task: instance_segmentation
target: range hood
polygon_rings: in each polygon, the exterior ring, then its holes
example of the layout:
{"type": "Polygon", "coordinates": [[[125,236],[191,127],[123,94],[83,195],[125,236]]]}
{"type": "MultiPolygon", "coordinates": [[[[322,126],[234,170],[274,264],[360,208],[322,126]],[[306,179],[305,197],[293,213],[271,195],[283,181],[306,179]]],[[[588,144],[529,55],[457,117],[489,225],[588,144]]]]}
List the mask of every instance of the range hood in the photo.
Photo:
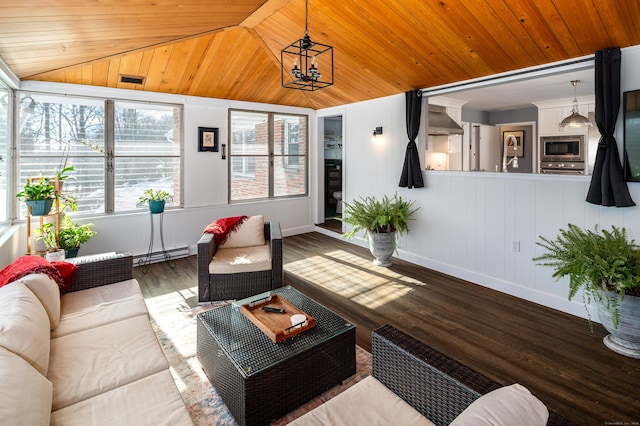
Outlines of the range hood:
{"type": "Polygon", "coordinates": [[[428,135],[462,135],[463,131],[462,127],[456,123],[453,119],[446,114],[446,108],[441,106],[428,104],[428,135]]]}

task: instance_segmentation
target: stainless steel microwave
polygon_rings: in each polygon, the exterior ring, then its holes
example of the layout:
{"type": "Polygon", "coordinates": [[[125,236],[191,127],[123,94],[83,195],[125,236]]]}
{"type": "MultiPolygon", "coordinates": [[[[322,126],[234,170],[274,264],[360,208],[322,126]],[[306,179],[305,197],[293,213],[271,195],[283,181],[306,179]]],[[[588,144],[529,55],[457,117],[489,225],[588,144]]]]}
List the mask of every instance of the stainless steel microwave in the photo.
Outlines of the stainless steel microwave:
{"type": "Polygon", "coordinates": [[[551,161],[585,161],[585,135],[563,135],[561,136],[555,136],[541,137],[540,154],[540,159],[542,162],[551,161]]]}

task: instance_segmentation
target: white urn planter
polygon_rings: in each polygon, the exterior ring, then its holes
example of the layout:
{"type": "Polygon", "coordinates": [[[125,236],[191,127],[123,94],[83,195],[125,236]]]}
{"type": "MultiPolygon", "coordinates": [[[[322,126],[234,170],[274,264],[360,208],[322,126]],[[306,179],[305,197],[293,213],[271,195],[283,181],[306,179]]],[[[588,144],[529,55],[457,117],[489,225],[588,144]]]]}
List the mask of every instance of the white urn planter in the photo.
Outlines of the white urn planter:
{"type": "Polygon", "coordinates": [[[603,342],[609,349],[626,356],[634,358],[640,358],[640,297],[625,295],[624,299],[619,301],[619,320],[617,328],[614,326],[613,315],[610,309],[607,309],[607,303],[605,298],[597,302],[597,312],[601,323],[610,334],[604,337],[603,342]]]}
{"type": "Polygon", "coordinates": [[[376,233],[368,232],[369,250],[375,258],[373,264],[377,266],[388,267],[392,265],[391,258],[395,249],[395,242],[396,234],[395,232],[383,233],[376,233]]]}
{"type": "Polygon", "coordinates": [[[62,248],[54,251],[47,251],[45,255],[45,259],[49,261],[64,261],[65,259],[65,252],[62,248]]]}

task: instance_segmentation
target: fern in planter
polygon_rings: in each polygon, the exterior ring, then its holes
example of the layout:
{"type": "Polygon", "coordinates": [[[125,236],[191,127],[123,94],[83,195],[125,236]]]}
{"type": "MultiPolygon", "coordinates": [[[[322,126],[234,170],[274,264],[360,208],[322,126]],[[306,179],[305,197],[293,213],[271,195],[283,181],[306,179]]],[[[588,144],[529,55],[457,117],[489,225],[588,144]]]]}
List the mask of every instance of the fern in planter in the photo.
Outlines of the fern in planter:
{"type": "Polygon", "coordinates": [[[583,288],[585,309],[592,301],[600,302],[604,300],[608,310],[612,313],[614,325],[617,327],[619,320],[619,302],[627,295],[640,296],[640,251],[634,241],[628,239],[625,228],[612,227],[611,231],[605,230],[584,230],[573,224],[568,224],[568,229],[561,229],[553,240],[540,236],[537,244],[548,251],[532,259],[538,264],[555,268],[552,276],[557,279],[568,275],[570,291],[568,297],[570,301],[583,288]]]}
{"type": "Polygon", "coordinates": [[[370,196],[361,198],[352,202],[344,202],[344,209],[343,216],[340,220],[353,226],[352,229],[342,235],[347,238],[353,238],[358,232],[363,231],[366,233],[383,233],[396,232],[400,235],[408,231],[408,220],[414,220],[413,216],[418,209],[413,207],[415,201],[404,201],[401,196],[394,194],[393,198],[389,198],[386,194],[380,200],[370,196]]]}

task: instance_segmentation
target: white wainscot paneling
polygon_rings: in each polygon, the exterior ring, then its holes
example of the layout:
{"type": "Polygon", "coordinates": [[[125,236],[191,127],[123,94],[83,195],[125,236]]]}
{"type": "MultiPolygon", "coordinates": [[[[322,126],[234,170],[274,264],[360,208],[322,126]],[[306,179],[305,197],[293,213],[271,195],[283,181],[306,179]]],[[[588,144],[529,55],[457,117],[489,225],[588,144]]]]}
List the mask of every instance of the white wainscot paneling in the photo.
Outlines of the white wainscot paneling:
{"type": "Polygon", "coordinates": [[[477,254],[483,259],[480,271],[484,274],[503,279],[505,276],[505,266],[504,262],[505,254],[505,179],[481,179],[482,185],[479,192],[480,196],[478,205],[478,209],[485,212],[482,223],[477,224],[484,229],[484,238],[476,248],[481,252],[477,254]]]}
{"type": "MultiPolygon", "coordinates": [[[[550,180],[536,182],[535,223],[536,235],[550,239],[554,238],[560,228],[565,227],[564,210],[564,194],[562,182],[550,180]]],[[[564,285],[559,285],[550,275],[554,272],[550,268],[542,266],[536,266],[536,288],[542,292],[561,296],[564,294],[563,289],[564,285]]],[[[535,254],[536,256],[543,253],[544,249],[536,245],[535,254]]]]}
{"type": "Polygon", "coordinates": [[[531,224],[535,223],[535,201],[536,185],[534,181],[528,180],[518,180],[515,185],[514,220],[514,234],[510,241],[506,241],[507,245],[514,257],[514,281],[528,288],[535,289],[535,265],[531,260],[535,255],[535,243],[537,236],[534,228],[531,224]],[[515,241],[520,251],[513,251],[513,242],[515,241]]]}

